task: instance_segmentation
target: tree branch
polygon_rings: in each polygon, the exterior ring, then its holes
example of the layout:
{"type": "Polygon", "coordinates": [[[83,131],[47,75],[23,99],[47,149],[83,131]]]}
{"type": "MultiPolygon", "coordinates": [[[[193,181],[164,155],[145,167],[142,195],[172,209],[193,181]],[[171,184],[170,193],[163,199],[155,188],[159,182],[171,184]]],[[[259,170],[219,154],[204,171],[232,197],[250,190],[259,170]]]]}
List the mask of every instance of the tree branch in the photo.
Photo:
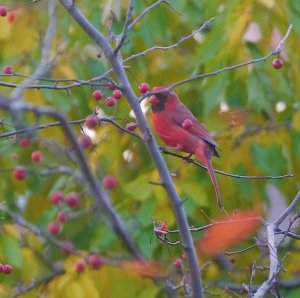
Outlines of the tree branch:
{"type": "Polygon", "coordinates": [[[138,101],[131,87],[121,62],[113,54],[113,50],[108,42],[101,33],[97,31],[93,25],[85,18],[73,3],[68,0],[59,0],[62,4],[76,21],[83,29],[102,49],[104,54],[111,64],[127,99],[136,117],[139,126],[148,149],[155,164],[159,172],[161,180],[169,196],[179,229],[183,247],[184,247],[187,257],[190,272],[192,289],[194,298],[203,298],[203,292],[198,261],[192,237],[190,233],[186,216],[183,209],[182,202],[176,191],[167,167],[159,151],[156,143],[151,133],[138,101]]]}

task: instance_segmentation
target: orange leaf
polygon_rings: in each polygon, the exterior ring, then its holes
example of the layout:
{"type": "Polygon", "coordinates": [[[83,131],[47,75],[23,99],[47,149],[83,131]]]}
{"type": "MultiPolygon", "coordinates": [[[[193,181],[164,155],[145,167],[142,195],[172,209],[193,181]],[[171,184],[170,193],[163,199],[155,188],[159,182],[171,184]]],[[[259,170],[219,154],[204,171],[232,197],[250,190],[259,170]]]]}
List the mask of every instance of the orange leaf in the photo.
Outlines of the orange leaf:
{"type": "Polygon", "coordinates": [[[214,224],[207,229],[202,240],[200,241],[199,246],[199,251],[204,255],[209,256],[214,255],[223,251],[227,249],[236,244],[253,233],[258,226],[260,222],[260,220],[258,212],[251,210],[243,211],[237,213],[232,219],[228,219],[228,217],[223,217],[214,222],[214,224]]]}
{"type": "Polygon", "coordinates": [[[149,278],[162,278],[166,277],[167,274],[165,270],[160,263],[156,262],[150,262],[142,260],[134,260],[132,261],[127,261],[123,262],[122,267],[126,270],[131,273],[136,274],[142,277],[149,278]]]}

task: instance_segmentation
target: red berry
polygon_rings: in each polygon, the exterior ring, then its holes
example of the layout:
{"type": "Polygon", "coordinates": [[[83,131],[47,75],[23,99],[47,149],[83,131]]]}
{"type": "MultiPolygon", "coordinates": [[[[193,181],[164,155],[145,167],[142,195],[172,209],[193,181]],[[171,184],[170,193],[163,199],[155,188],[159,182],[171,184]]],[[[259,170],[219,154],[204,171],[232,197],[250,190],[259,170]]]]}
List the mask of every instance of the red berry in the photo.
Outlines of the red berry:
{"type": "Polygon", "coordinates": [[[8,65],[7,65],[3,67],[3,73],[8,75],[13,73],[13,69],[12,66],[8,65]]]}
{"type": "Polygon", "coordinates": [[[26,168],[22,166],[17,166],[13,171],[13,176],[18,180],[24,180],[26,178],[27,174],[26,168]]]}
{"type": "Polygon", "coordinates": [[[93,98],[96,100],[101,100],[103,96],[103,94],[101,90],[94,90],[92,94],[93,98]]]}
{"type": "Polygon", "coordinates": [[[79,195],[75,192],[71,192],[71,193],[66,194],[65,199],[66,204],[70,207],[72,208],[76,208],[78,207],[80,203],[80,199],[79,195]]]}
{"type": "Polygon", "coordinates": [[[90,129],[98,125],[98,120],[97,116],[91,115],[87,116],[87,117],[85,121],[86,126],[90,129]]]}
{"type": "Polygon", "coordinates": [[[4,265],[0,263],[0,273],[3,272],[4,268],[4,265]]]}
{"type": "Polygon", "coordinates": [[[122,92],[120,90],[116,89],[117,90],[114,90],[112,94],[113,96],[113,98],[117,99],[117,100],[121,98],[122,96],[122,92]]]}
{"type": "Polygon", "coordinates": [[[7,19],[8,23],[13,23],[14,22],[16,18],[16,14],[12,13],[10,13],[9,15],[8,13],[7,19]]]}
{"type": "Polygon", "coordinates": [[[130,131],[134,131],[137,127],[137,123],[133,121],[131,122],[130,122],[126,125],[126,129],[130,131]]]}
{"type": "Polygon", "coordinates": [[[116,86],[114,82],[112,81],[110,81],[108,82],[106,88],[107,86],[107,89],[111,90],[115,90],[116,88],[116,86]]]}
{"type": "Polygon", "coordinates": [[[23,138],[19,140],[19,145],[22,147],[28,147],[30,143],[29,139],[23,138]]]}
{"type": "Polygon", "coordinates": [[[272,67],[275,69],[280,69],[283,65],[283,60],[279,58],[277,58],[273,60],[272,63],[272,67]]]}
{"type": "Polygon", "coordinates": [[[185,130],[189,130],[193,125],[193,122],[189,119],[185,119],[182,124],[182,126],[185,130]]]}
{"type": "Polygon", "coordinates": [[[92,143],[92,142],[91,138],[87,135],[86,134],[82,134],[82,135],[78,137],[77,141],[80,146],[84,149],[88,148],[92,143]]]}
{"type": "Polygon", "coordinates": [[[61,204],[64,200],[64,196],[63,193],[62,193],[58,191],[54,192],[50,195],[50,200],[53,205],[57,205],[61,204]]]}
{"type": "Polygon", "coordinates": [[[68,241],[64,241],[61,246],[61,248],[63,251],[63,252],[67,253],[71,253],[74,249],[74,247],[72,243],[73,242],[68,241]]]}
{"type": "Polygon", "coordinates": [[[182,260],[184,261],[188,260],[187,259],[186,253],[183,253],[182,256],[182,260]]]}
{"type": "Polygon", "coordinates": [[[109,190],[114,189],[117,185],[117,180],[115,176],[110,175],[103,177],[103,184],[104,188],[109,189],[109,190]]]}
{"type": "Polygon", "coordinates": [[[58,235],[60,232],[60,227],[59,223],[53,222],[52,224],[51,222],[48,226],[48,232],[54,235],[58,235]]]}
{"type": "Polygon", "coordinates": [[[93,269],[99,269],[104,263],[103,257],[97,254],[93,254],[88,257],[88,262],[89,266],[93,269]]]}
{"type": "Polygon", "coordinates": [[[182,269],[183,266],[182,261],[180,258],[176,258],[173,263],[174,267],[178,269],[182,269]]]}
{"type": "Polygon", "coordinates": [[[10,156],[11,158],[16,160],[17,158],[18,160],[19,156],[17,153],[14,152],[10,154],[10,156]]]}
{"type": "Polygon", "coordinates": [[[13,271],[13,267],[11,265],[7,264],[6,264],[4,265],[3,266],[3,273],[5,274],[9,274],[13,271]]]}
{"type": "Polygon", "coordinates": [[[33,151],[31,155],[31,158],[33,162],[37,162],[37,163],[42,161],[43,157],[42,153],[39,151],[33,151]]]}
{"type": "Polygon", "coordinates": [[[115,98],[111,97],[107,97],[105,101],[105,104],[108,106],[114,106],[116,101],[115,98]]]}
{"type": "Polygon", "coordinates": [[[5,17],[7,14],[7,8],[4,6],[0,6],[0,16],[5,17]]]}
{"type": "Polygon", "coordinates": [[[57,216],[57,221],[60,223],[64,223],[68,221],[69,217],[67,213],[62,211],[58,213],[57,216]]]}
{"type": "Polygon", "coordinates": [[[141,83],[138,87],[138,88],[140,92],[141,93],[143,94],[149,91],[150,89],[150,85],[148,83],[145,82],[141,83]]]}
{"type": "Polygon", "coordinates": [[[83,260],[78,260],[75,265],[75,268],[77,272],[83,272],[85,269],[85,264],[83,260]]]}

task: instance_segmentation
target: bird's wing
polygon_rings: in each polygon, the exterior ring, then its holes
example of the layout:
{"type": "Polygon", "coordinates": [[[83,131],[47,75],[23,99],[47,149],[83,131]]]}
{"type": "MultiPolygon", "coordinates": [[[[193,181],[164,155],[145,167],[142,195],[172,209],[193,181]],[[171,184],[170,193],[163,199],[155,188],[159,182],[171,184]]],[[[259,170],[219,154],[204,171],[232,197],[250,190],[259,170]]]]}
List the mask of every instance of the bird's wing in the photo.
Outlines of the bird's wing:
{"type": "Polygon", "coordinates": [[[183,107],[181,106],[176,113],[172,113],[172,122],[181,127],[182,127],[183,122],[187,119],[191,120],[193,124],[191,128],[188,131],[198,137],[204,140],[213,146],[219,148],[219,147],[215,141],[207,130],[195,117],[183,104],[183,107]]]}

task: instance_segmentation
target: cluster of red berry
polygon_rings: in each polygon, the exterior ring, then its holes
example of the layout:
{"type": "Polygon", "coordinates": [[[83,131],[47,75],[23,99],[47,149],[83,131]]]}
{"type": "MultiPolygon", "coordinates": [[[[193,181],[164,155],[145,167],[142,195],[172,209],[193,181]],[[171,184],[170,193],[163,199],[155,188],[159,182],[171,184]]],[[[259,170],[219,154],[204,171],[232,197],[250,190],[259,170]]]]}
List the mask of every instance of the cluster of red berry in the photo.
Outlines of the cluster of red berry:
{"type": "Polygon", "coordinates": [[[8,24],[9,23],[13,23],[15,21],[16,15],[14,13],[10,13],[8,14],[9,11],[7,7],[3,6],[0,6],[0,16],[3,17],[7,17],[8,24]]]}
{"type": "Polygon", "coordinates": [[[84,271],[86,267],[87,264],[91,269],[96,270],[100,269],[105,262],[103,257],[100,255],[95,253],[88,256],[87,259],[82,259],[78,260],[75,264],[75,270],[80,273],[84,271]]]}
{"type": "Polygon", "coordinates": [[[9,264],[1,264],[0,262],[0,273],[9,274],[13,271],[13,267],[9,264]]]}
{"type": "MultiPolygon", "coordinates": [[[[27,176],[27,169],[23,166],[21,165],[19,165],[15,167],[12,173],[14,178],[18,180],[24,180],[27,176]]],[[[41,151],[37,150],[31,152],[31,158],[32,162],[37,163],[39,163],[43,161],[43,155],[41,151]]],[[[30,143],[29,139],[25,138],[23,138],[19,140],[19,146],[24,148],[29,146],[31,144],[30,143]]],[[[18,155],[16,153],[12,153],[11,156],[14,159],[18,159],[18,155]]]]}
{"type": "MultiPolygon", "coordinates": [[[[79,194],[75,192],[71,192],[65,195],[62,192],[58,191],[54,191],[50,196],[50,202],[55,206],[60,206],[60,207],[64,204],[68,205],[70,208],[75,209],[79,207],[80,205],[80,198],[79,194]]],[[[65,211],[59,211],[57,214],[56,220],[53,222],[49,223],[48,228],[48,232],[54,235],[58,235],[61,231],[61,225],[65,223],[69,220],[69,216],[67,212],[65,211]]]]}

